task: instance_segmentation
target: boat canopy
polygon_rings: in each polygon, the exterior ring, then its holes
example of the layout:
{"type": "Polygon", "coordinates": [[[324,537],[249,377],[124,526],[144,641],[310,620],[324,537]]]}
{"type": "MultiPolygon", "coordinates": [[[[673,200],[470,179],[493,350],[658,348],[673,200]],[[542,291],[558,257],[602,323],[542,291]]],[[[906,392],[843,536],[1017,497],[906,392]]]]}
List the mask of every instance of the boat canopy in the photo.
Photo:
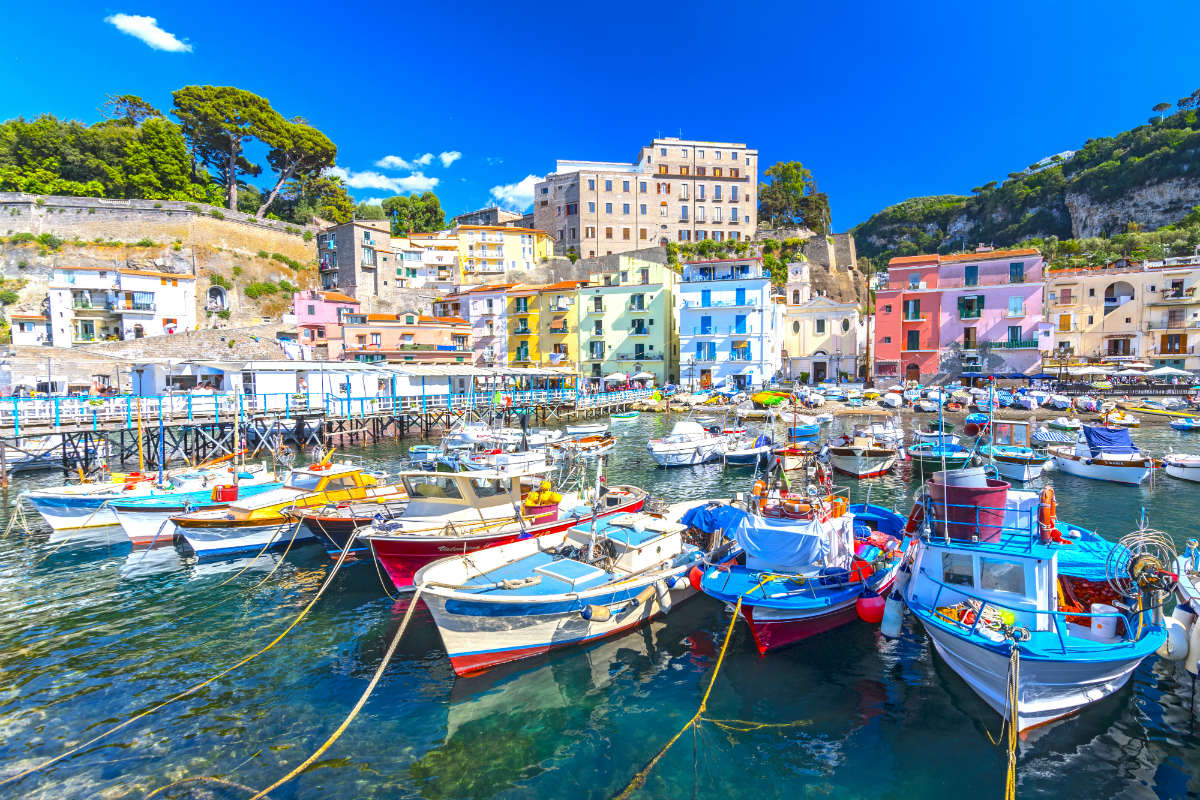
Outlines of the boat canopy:
{"type": "Polygon", "coordinates": [[[1104,454],[1131,454],[1140,452],[1133,443],[1128,430],[1124,428],[1113,429],[1099,426],[1083,426],[1083,433],[1093,456],[1104,454]]]}
{"type": "Polygon", "coordinates": [[[822,523],[819,517],[809,521],[789,519],[775,519],[746,515],[741,522],[732,532],[732,537],[745,551],[747,568],[788,573],[806,572],[818,567],[837,564],[849,546],[846,542],[852,541],[853,531],[852,527],[853,515],[848,514],[822,523]]]}

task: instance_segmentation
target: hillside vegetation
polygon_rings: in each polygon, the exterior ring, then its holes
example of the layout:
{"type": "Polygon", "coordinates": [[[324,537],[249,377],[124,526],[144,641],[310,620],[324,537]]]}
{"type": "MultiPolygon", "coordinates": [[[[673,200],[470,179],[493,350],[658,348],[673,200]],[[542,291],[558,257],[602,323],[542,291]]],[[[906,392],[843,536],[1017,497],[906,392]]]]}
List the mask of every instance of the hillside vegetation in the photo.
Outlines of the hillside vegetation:
{"type": "MultiPolygon", "coordinates": [[[[895,256],[955,250],[981,242],[1005,247],[1032,240],[1053,241],[1110,237],[1130,230],[1155,229],[1181,221],[1200,200],[1200,92],[1178,101],[1178,111],[1112,137],[1092,139],[1067,158],[1057,156],[1011,174],[1002,182],[993,181],[973,189],[971,195],[943,195],[913,198],[886,208],[853,229],[859,254],[869,257],[877,268],[895,256]]],[[[1187,237],[1163,236],[1170,255],[1182,255],[1172,249],[1178,240],[1191,252],[1187,237]]]]}

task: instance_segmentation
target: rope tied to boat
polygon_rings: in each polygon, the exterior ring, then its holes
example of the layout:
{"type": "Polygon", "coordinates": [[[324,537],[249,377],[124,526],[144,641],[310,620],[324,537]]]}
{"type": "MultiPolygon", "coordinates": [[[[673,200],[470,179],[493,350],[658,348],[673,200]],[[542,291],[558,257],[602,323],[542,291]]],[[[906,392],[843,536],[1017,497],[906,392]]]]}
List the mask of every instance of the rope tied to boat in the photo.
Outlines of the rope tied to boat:
{"type": "Polygon", "coordinates": [[[1016,760],[1019,731],[1018,719],[1019,687],[1019,668],[1020,662],[1018,641],[1014,635],[1012,639],[1006,687],[1006,706],[1001,728],[996,737],[992,737],[991,732],[984,729],[993,745],[1002,746],[1007,727],[1007,763],[1005,793],[1005,800],[1016,800],[1016,760]]]}

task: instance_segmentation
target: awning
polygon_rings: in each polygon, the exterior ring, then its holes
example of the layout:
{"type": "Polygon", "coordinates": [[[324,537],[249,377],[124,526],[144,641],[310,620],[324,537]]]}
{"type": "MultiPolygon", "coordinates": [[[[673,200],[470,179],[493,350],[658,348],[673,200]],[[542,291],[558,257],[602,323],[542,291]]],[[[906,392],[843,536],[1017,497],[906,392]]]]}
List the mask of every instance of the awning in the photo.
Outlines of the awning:
{"type": "Polygon", "coordinates": [[[643,371],[635,374],[630,379],[637,380],[646,380],[653,379],[656,377],[654,374],[647,372],[643,371]]]}
{"type": "MultiPolygon", "coordinates": [[[[1153,376],[1183,376],[1192,377],[1194,373],[1168,366],[1163,366],[1150,370],[1143,374],[1153,376]]],[[[1180,354],[1181,356],[1186,354],[1180,354]]]]}
{"type": "Polygon", "coordinates": [[[606,381],[623,381],[627,379],[627,375],[625,373],[615,372],[603,378],[606,381]]]}

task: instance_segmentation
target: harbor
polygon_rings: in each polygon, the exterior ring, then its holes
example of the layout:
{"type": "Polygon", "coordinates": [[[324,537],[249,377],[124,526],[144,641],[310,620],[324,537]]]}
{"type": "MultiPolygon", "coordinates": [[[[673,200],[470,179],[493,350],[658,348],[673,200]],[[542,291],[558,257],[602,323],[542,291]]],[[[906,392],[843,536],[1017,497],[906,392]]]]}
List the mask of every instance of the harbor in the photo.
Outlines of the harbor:
{"type": "MultiPolygon", "coordinates": [[[[185,546],[134,547],[119,527],[96,527],[63,539],[31,515],[0,540],[5,668],[13,688],[0,703],[6,764],[30,769],[250,657],[309,611],[278,645],[237,670],[109,735],[106,739],[4,787],[25,797],[144,796],[245,798],[286,776],[330,738],[385,663],[363,709],[314,765],[268,796],[446,797],[619,796],[644,771],[632,796],[686,797],[738,783],[754,791],[856,796],[966,791],[1002,796],[1008,768],[1007,748],[993,745],[1003,720],[935,650],[926,625],[909,611],[893,640],[851,611],[849,621],[783,646],[766,648],[751,624],[731,618],[731,604],[703,593],[628,631],[472,672],[455,666],[424,598],[415,605],[367,552],[339,562],[336,546],[311,540],[198,561],[185,546]],[[648,769],[647,765],[696,710],[708,688],[706,718],[648,769]]],[[[1191,677],[1183,663],[1152,655],[1136,664],[1127,685],[1072,714],[1021,733],[1015,759],[1018,796],[1067,792],[1112,796],[1185,796],[1198,766],[1191,677]]],[[[607,486],[632,487],[667,505],[751,495],[761,470],[716,459],[691,466],[660,467],[646,442],[670,439],[682,422],[723,419],[721,409],[701,406],[696,412],[646,413],[607,423],[615,442],[603,457],[607,486]]],[[[1049,486],[1057,499],[1057,517],[1115,542],[1146,523],[1169,534],[1181,555],[1192,533],[1194,484],[1155,470],[1151,479],[1125,486],[1051,470],[1013,486],[1036,496],[1049,486]]],[[[907,517],[931,472],[916,458],[901,458],[875,478],[829,477],[855,515],[867,504],[907,517]]],[[[819,424],[818,447],[869,421],[878,437],[886,424],[901,432],[904,449],[940,415],[906,409],[866,418],[843,406],[819,424]]],[[[347,444],[328,457],[361,463],[375,474],[401,475],[435,438],[347,444]]],[[[1174,429],[1162,418],[1130,429],[1133,443],[1150,456],[1195,450],[1192,433],[1174,429]]],[[[10,510],[19,494],[62,483],[60,472],[13,476],[4,505],[10,510]]],[[[782,445],[795,415],[781,412],[775,420],[731,423],[782,445]]],[[[564,427],[552,425],[525,434],[569,440],[564,427]]],[[[962,432],[967,411],[941,416],[962,432]]],[[[582,467],[584,494],[596,469],[582,467]]],[[[313,455],[304,447],[295,467],[313,455]]]]}

